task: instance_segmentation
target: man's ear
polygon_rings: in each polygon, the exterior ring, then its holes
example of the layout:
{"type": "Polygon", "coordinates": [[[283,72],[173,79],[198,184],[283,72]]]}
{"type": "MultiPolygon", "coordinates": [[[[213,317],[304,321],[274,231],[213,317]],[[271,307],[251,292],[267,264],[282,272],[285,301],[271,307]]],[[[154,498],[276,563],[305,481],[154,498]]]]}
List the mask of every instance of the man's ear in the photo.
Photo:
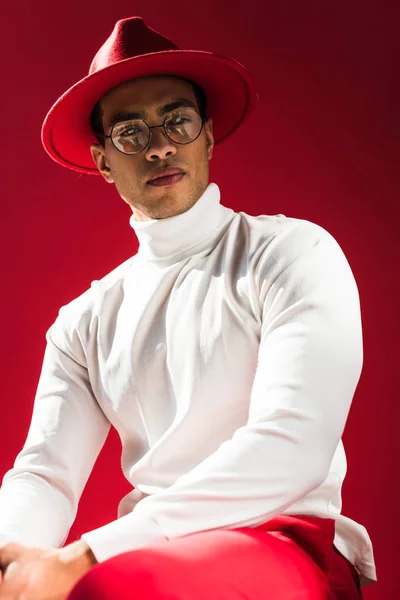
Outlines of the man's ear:
{"type": "Polygon", "coordinates": [[[205,123],[206,138],[207,148],[208,159],[211,160],[213,153],[214,144],[213,127],[213,123],[211,118],[209,118],[205,123]]]}
{"type": "Polygon", "coordinates": [[[108,183],[115,183],[111,173],[111,170],[108,165],[105,154],[105,150],[102,144],[91,144],[90,147],[92,157],[99,171],[104,178],[108,183]]]}

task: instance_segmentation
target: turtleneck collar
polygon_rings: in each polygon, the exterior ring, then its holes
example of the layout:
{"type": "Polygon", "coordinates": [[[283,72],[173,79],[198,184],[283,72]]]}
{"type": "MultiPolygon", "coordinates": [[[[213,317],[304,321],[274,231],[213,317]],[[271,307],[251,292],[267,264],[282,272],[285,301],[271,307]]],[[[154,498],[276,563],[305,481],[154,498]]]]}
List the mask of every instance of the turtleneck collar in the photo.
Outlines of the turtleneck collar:
{"type": "Polygon", "coordinates": [[[209,183],[205,191],[190,209],[180,214],[171,217],[144,221],[135,221],[133,213],[128,222],[134,230],[139,242],[138,255],[148,261],[172,264],[190,256],[206,248],[209,241],[216,236],[225,225],[232,220],[236,213],[231,209],[220,205],[220,191],[218,185],[214,183],[209,183]]]}

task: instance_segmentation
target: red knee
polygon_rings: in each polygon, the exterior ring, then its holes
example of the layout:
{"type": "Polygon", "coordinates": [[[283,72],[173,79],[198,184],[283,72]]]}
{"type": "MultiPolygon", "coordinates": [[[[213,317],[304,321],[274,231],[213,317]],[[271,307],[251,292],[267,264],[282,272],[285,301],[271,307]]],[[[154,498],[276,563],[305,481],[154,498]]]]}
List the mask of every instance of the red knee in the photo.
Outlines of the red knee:
{"type": "Polygon", "coordinates": [[[132,600],[133,594],[137,594],[139,598],[146,598],[150,599],[164,597],[166,592],[170,585],[174,586],[179,579],[178,566],[176,565],[176,572],[174,577],[174,568],[167,556],[158,553],[153,549],[140,549],[118,555],[96,565],[79,580],[68,596],[67,600],[120,600],[132,600]]]}

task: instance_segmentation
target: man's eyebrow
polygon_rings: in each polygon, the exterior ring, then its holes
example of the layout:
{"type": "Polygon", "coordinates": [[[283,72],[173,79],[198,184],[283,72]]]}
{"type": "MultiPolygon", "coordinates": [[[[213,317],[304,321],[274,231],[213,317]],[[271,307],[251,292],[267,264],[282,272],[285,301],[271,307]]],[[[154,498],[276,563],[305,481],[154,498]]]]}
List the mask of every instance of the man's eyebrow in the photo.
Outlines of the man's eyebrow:
{"type": "MultiPolygon", "coordinates": [[[[178,108],[185,107],[191,107],[198,111],[198,108],[194,102],[186,98],[178,98],[177,100],[168,103],[158,108],[156,112],[158,116],[162,116],[178,108]]],[[[145,119],[145,114],[138,112],[131,112],[133,111],[123,112],[121,111],[114,115],[109,124],[111,128],[117,123],[122,121],[136,119],[145,119]]]]}

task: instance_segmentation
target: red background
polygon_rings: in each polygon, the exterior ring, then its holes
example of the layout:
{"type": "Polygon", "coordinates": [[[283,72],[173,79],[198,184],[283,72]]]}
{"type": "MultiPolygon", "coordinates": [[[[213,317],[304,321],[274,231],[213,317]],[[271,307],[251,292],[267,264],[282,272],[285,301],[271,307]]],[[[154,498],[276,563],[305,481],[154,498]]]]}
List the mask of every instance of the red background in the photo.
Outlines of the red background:
{"type": "MultiPolygon", "coordinates": [[[[317,222],[331,232],[342,246],[355,275],[360,291],[364,333],[364,366],[344,436],[349,468],[344,488],[344,512],[366,526],[374,543],[379,583],[364,590],[366,600],[395,598],[393,571],[399,560],[398,523],[398,383],[399,204],[395,188],[395,172],[398,159],[399,117],[397,28],[400,16],[377,2],[266,1],[233,0],[229,5],[213,0],[193,4],[176,0],[173,4],[155,0],[145,6],[137,2],[29,2],[3,4],[0,22],[1,90],[1,256],[2,371],[0,476],[10,467],[26,436],[45,346],[44,334],[57,315],[58,309],[88,288],[92,280],[100,278],[137,251],[137,239],[129,225],[130,209],[100,176],[81,175],[55,164],[40,146],[40,127],[49,107],[67,88],[86,75],[95,52],[109,34],[117,19],[140,14],[150,26],[170,37],[181,47],[210,50],[239,59],[254,75],[261,98],[255,112],[242,129],[215,149],[209,179],[220,184],[223,205],[252,214],[283,214],[317,222]]],[[[120,471],[120,441],[112,430],[82,497],[79,513],[68,540],[116,518],[117,503],[130,488],[120,471]]]]}

